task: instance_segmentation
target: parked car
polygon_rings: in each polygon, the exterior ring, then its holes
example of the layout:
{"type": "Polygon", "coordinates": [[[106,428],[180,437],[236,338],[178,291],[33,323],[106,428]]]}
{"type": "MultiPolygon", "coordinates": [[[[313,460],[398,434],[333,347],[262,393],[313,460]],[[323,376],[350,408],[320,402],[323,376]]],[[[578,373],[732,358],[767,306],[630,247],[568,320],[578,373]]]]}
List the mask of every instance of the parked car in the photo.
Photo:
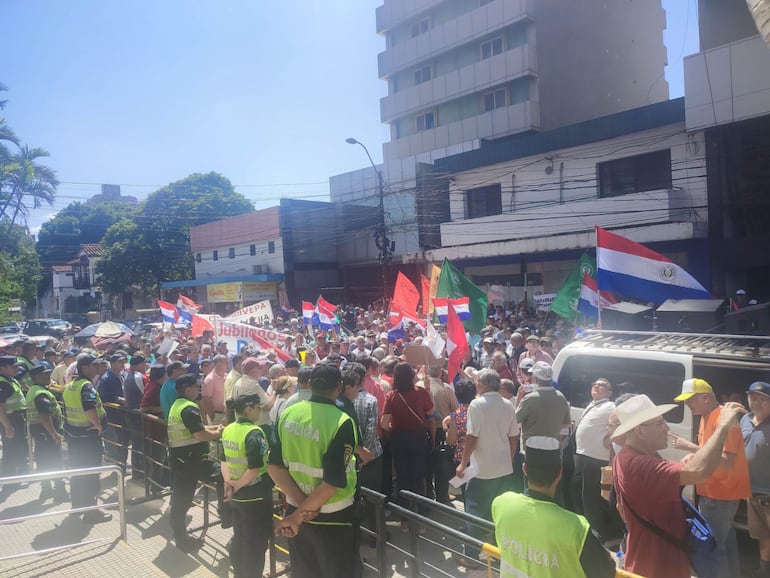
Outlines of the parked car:
{"type": "Polygon", "coordinates": [[[21,325],[17,323],[13,323],[0,326],[0,334],[10,334],[17,333],[21,332],[21,325]]]}
{"type": "Polygon", "coordinates": [[[52,336],[56,338],[61,338],[71,333],[72,329],[72,325],[68,322],[62,319],[34,319],[26,322],[23,329],[24,333],[31,336],[48,335],[52,336]]]}

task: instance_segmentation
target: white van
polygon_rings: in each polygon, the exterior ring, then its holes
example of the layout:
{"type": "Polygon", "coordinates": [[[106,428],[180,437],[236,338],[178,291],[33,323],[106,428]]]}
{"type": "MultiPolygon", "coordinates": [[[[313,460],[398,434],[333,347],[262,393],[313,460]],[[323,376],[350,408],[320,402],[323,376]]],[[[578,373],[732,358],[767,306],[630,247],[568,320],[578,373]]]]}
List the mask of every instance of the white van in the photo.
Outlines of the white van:
{"type": "MultiPolygon", "coordinates": [[[[745,391],[753,381],[770,381],[770,336],[741,336],[731,335],[587,330],[580,339],[569,344],[559,351],[553,365],[554,379],[570,403],[573,423],[577,421],[586,405],[591,401],[591,385],[597,378],[604,377],[613,385],[616,397],[623,390],[648,395],[655,404],[675,403],[674,398],[680,393],[683,380],[695,377],[704,379],[710,383],[720,401],[740,401],[746,405],[745,391]]],[[[684,404],[680,403],[677,408],[664,415],[672,432],[693,441],[697,440],[698,422],[684,404]]],[[[670,447],[661,454],[667,459],[679,460],[686,454],[670,447]]]]}

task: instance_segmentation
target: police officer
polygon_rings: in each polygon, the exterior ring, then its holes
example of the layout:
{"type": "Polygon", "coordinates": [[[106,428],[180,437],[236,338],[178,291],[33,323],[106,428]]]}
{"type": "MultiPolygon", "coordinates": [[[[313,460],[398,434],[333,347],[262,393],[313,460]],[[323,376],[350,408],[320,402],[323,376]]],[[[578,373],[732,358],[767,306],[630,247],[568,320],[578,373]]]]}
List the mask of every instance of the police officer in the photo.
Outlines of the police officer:
{"type": "Polygon", "coordinates": [[[339,368],[332,364],[321,364],[313,368],[310,379],[312,392],[310,400],[297,403],[284,411],[279,420],[269,458],[269,474],[285,494],[289,505],[283,520],[276,526],[276,532],[291,538],[290,556],[292,576],[296,578],[331,578],[356,576],[359,572],[358,542],[354,511],[356,476],[354,451],[357,441],[353,420],[335,405],[342,388],[342,378],[339,368]]]}
{"type": "Polygon", "coordinates": [[[561,508],[554,498],[562,471],[560,442],[554,438],[534,435],[526,440],[524,472],[527,477],[529,487],[521,494],[514,492],[506,492],[495,498],[491,505],[497,543],[501,553],[501,577],[526,576],[533,578],[611,578],[615,576],[615,566],[608,553],[601,545],[584,517],[561,508]]]}
{"type": "Polygon", "coordinates": [[[15,378],[17,372],[18,362],[16,356],[1,356],[0,361],[0,425],[2,425],[2,445],[3,449],[2,470],[3,476],[13,476],[25,473],[27,462],[26,413],[26,402],[21,385],[15,378]]]}
{"type": "Polygon", "coordinates": [[[21,355],[17,357],[18,366],[17,379],[25,392],[27,390],[32,386],[31,370],[35,367],[36,364],[33,360],[36,350],[36,344],[30,341],[24,341],[21,345],[21,355]]]}
{"type": "Polygon", "coordinates": [[[228,400],[227,407],[235,412],[236,421],[228,425],[222,433],[224,459],[221,463],[222,473],[225,485],[225,499],[231,503],[234,535],[229,551],[235,578],[261,578],[265,562],[265,553],[273,527],[272,518],[272,481],[267,475],[268,442],[265,433],[255,422],[261,416],[259,395],[251,394],[228,400]]]}
{"type": "MultiPolygon", "coordinates": [[[[65,432],[68,442],[69,465],[73,468],[85,468],[101,466],[103,447],[101,438],[106,414],[99,396],[92,381],[98,370],[95,356],[85,353],[78,356],[76,363],[76,376],[67,386],[62,395],[65,408],[65,432]]],[[[99,491],[99,474],[74,477],[71,484],[71,498],[73,509],[95,505],[99,491]]],[[[109,521],[113,516],[93,509],[83,514],[82,520],[86,523],[97,523],[109,521]]]]}
{"type": "Polygon", "coordinates": [[[185,520],[186,514],[192,503],[198,481],[205,481],[216,484],[221,517],[223,511],[222,504],[224,492],[219,464],[209,459],[209,442],[220,438],[223,428],[221,424],[214,426],[204,425],[199,407],[195,400],[200,399],[200,389],[197,376],[193,374],[184,374],[176,380],[175,386],[178,396],[170,408],[167,425],[171,471],[171,496],[170,521],[176,546],[182,551],[189,552],[201,546],[204,540],[190,538],[187,534],[185,520]]]}
{"type": "MultiPolygon", "coordinates": [[[[62,469],[61,444],[63,440],[63,418],[62,411],[54,395],[48,388],[52,369],[42,364],[33,367],[30,373],[33,383],[26,395],[27,415],[30,436],[34,442],[34,457],[38,471],[54,471],[62,469]]],[[[66,491],[63,479],[56,479],[53,487],[50,480],[43,480],[41,489],[40,502],[52,498],[57,502],[67,501],[69,497],[66,491]]]]}

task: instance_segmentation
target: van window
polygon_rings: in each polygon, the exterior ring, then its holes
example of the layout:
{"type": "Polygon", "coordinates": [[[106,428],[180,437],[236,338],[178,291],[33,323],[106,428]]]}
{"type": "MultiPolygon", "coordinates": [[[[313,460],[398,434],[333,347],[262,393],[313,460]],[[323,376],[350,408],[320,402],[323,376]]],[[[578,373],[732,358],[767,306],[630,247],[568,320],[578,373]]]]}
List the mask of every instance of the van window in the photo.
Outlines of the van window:
{"type": "MultiPolygon", "coordinates": [[[[626,392],[646,394],[656,405],[674,403],[673,399],[681,392],[681,385],[684,378],[684,367],[679,363],[653,360],[587,355],[574,355],[567,359],[558,376],[558,388],[566,397],[573,407],[584,408],[591,400],[590,391],[591,385],[597,378],[604,377],[614,386],[624,382],[634,386],[626,392]]],[[[685,404],[680,404],[677,408],[666,414],[667,421],[671,423],[682,423],[685,404]]],[[[615,386],[613,398],[626,391],[620,392],[615,386]]]]}
{"type": "Polygon", "coordinates": [[[718,400],[722,403],[729,401],[735,401],[746,404],[746,391],[751,383],[758,381],[768,381],[768,367],[763,364],[743,363],[739,362],[731,363],[720,360],[701,359],[694,361],[693,376],[704,379],[713,387],[718,400]]]}

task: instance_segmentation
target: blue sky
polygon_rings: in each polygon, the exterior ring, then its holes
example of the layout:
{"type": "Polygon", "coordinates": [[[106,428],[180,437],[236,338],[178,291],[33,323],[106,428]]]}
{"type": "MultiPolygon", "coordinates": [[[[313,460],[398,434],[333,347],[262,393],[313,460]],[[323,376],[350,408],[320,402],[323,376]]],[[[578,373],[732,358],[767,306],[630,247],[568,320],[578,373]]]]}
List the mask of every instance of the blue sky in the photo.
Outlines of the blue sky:
{"type": "MultiPolygon", "coordinates": [[[[377,56],[385,44],[375,31],[375,9],[383,0],[282,0],[278,2],[177,0],[116,2],[89,0],[4,0],[0,5],[5,47],[0,82],[8,86],[6,120],[26,143],[45,148],[52,154],[48,162],[62,181],[54,207],[34,211],[30,223],[32,229],[74,200],[83,200],[99,192],[99,183],[121,183],[123,193],[141,198],[157,188],[194,172],[218,171],[229,177],[239,191],[261,208],[275,204],[282,195],[324,200],[328,196],[328,177],[368,165],[362,150],[343,141],[351,135],[367,145],[376,163],[389,133],[379,120],[379,100],[387,91],[377,74],[377,56]]],[[[665,36],[670,64],[666,71],[672,98],[683,95],[682,57],[698,51],[696,0],[664,0],[668,26],[665,36]]]]}

